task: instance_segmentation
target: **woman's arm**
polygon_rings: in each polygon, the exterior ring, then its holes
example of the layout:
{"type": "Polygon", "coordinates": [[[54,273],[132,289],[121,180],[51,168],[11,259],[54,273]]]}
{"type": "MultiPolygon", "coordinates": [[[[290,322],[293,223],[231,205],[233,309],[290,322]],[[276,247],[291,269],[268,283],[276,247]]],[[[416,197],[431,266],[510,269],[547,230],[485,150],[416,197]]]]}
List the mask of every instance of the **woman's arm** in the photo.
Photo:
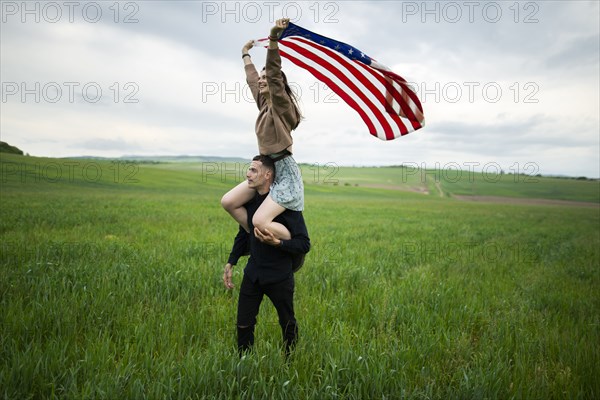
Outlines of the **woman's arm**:
{"type": "Polygon", "coordinates": [[[285,91],[285,86],[281,70],[281,58],[279,53],[279,49],[277,41],[282,31],[288,27],[289,19],[279,19],[271,30],[269,37],[269,44],[267,54],[265,69],[272,104],[278,114],[282,115],[292,107],[292,103],[290,98],[285,91]]]}
{"type": "Polygon", "coordinates": [[[258,108],[261,109],[264,99],[260,94],[258,86],[259,75],[253,63],[249,54],[249,50],[253,47],[253,40],[250,40],[243,46],[242,51],[242,58],[244,65],[246,76],[246,81],[250,89],[258,108]]]}
{"type": "Polygon", "coordinates": [[[253,63],[249,54],[249,50],[253,47],[253,40],[250,40],[243,46],[242,51],[242,58],[244,62],[244,65],[249,65],[253,63]]]}

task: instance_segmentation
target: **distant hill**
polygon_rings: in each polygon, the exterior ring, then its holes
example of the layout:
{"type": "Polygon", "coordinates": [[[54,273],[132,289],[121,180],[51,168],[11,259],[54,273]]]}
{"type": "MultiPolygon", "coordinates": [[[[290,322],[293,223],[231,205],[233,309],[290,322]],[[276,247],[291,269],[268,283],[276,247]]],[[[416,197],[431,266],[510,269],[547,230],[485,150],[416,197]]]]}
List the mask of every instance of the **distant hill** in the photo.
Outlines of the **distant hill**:
{"type": "Polygon", "coordinates": [[[4,153],[8,153],[22,155],[24,154],[24,152],[18,148],[14,146],[12,146],[5,142],[1,141],[0,142],[0,152],[4,153]]]}
{"type": "Polygon", "coordinates": [[[248,159],[233,157],[203,156],[202,155],[194,156],[187,155],[173,156],[159,156],[161,155],[150,156],[124,155],[124,156],[111,158],[91,156],[67,157],[70,159],[83,159],[106,160],[134,161],[142,163],[180,162],[229,162],[246,163],[251,161],[248,159]]]}

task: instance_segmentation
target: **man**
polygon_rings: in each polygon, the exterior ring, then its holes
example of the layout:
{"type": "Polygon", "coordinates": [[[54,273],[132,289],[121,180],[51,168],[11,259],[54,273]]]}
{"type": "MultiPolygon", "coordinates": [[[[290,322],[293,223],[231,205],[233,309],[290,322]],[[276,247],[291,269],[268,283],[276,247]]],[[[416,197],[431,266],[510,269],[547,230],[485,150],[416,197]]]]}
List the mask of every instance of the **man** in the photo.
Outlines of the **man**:
{"type": "Polygon", "coordinates": [[[237,324],[238,350],[241,355],[252,347],[254,340],[254,330],[261,301],[265,294],[271,300],[277,311],[285,345],[286,357],[297,340],[298,329],[293,308],[294,280],[294,270],[297,270],[303,261],[303,257],[310,249],[310,241],[302,213],[297,211],[286,210],[273,220],[284,225],[291,233],[291,240],[280,240],[267,230],[261,231],[253,226],[252,221],[255,212],[269,194],[269,189],[275,177],[275,167],[271,157],[259,155],[254,158],[247,172],[248,186],[257,192],[254,198],[244,206],[247,212],[249,232],[240,227],[223,274],[224,285],[228,290],[233,288],[232,271],[239,258],[249,250],[250,257],[245,268],[238,301],[237,324]]]}

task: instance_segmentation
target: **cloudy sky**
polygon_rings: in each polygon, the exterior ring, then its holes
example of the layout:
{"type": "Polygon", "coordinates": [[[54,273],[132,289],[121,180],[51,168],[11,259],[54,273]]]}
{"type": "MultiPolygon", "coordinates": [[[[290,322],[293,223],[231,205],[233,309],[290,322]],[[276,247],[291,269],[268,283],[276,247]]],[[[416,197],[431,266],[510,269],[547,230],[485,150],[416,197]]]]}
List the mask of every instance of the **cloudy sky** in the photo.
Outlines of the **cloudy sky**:
{"type": "MultiPolygon", "coordinates": [[[[39,2],[1,1],[1,139],[35,156],[201,155],[250,157],[258,151],[253,129],[257,111],[246,88],[240,50],[248,39],[266,37],[275,19],[286,16],[300,26],[353,45],[414,83],[425,110],[426,128],[387,143],[369,135],[360,117],[313,77],[284,59],[284,69],[302,100],[301,105],[306,118],[294,133],[294,154],[297,162],[348,165],[393,165],[410,163],[428,168],[457,168],[481,170],[600,177],[599,67],[599,1],[511,1],[456,2],[392,1],[371,2],[349,1],[246,2],[154,1],[39,2]]],[[[262,68],[265,50],[256,48],[251,52],[257,67],[262,68]]]]}

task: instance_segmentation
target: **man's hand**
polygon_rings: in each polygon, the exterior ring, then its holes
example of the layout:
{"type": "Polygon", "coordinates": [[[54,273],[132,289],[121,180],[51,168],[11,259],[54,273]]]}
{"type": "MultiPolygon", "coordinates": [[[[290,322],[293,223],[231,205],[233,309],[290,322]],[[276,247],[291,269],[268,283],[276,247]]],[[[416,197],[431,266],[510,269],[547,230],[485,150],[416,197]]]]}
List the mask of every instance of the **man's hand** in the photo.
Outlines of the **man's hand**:
{"type": "Polygon", "coordinates": [[[228,262],[225,266],[223,276],[223,280],[224,284],[227,289],[231,289],[235,287],[234,286],[232,282],[232,278],[233,266],[229,263],[228,262]]]}
{"type": "Polygon", "coordinates": [[[278,246],[281,244],[281,240],[277,238],[267,229],[263,232],[259,230],[259,229],[255,227],[254,229],[254,233],[257,239],[258,239],[262,242],[273,246],[278,246]]]}

